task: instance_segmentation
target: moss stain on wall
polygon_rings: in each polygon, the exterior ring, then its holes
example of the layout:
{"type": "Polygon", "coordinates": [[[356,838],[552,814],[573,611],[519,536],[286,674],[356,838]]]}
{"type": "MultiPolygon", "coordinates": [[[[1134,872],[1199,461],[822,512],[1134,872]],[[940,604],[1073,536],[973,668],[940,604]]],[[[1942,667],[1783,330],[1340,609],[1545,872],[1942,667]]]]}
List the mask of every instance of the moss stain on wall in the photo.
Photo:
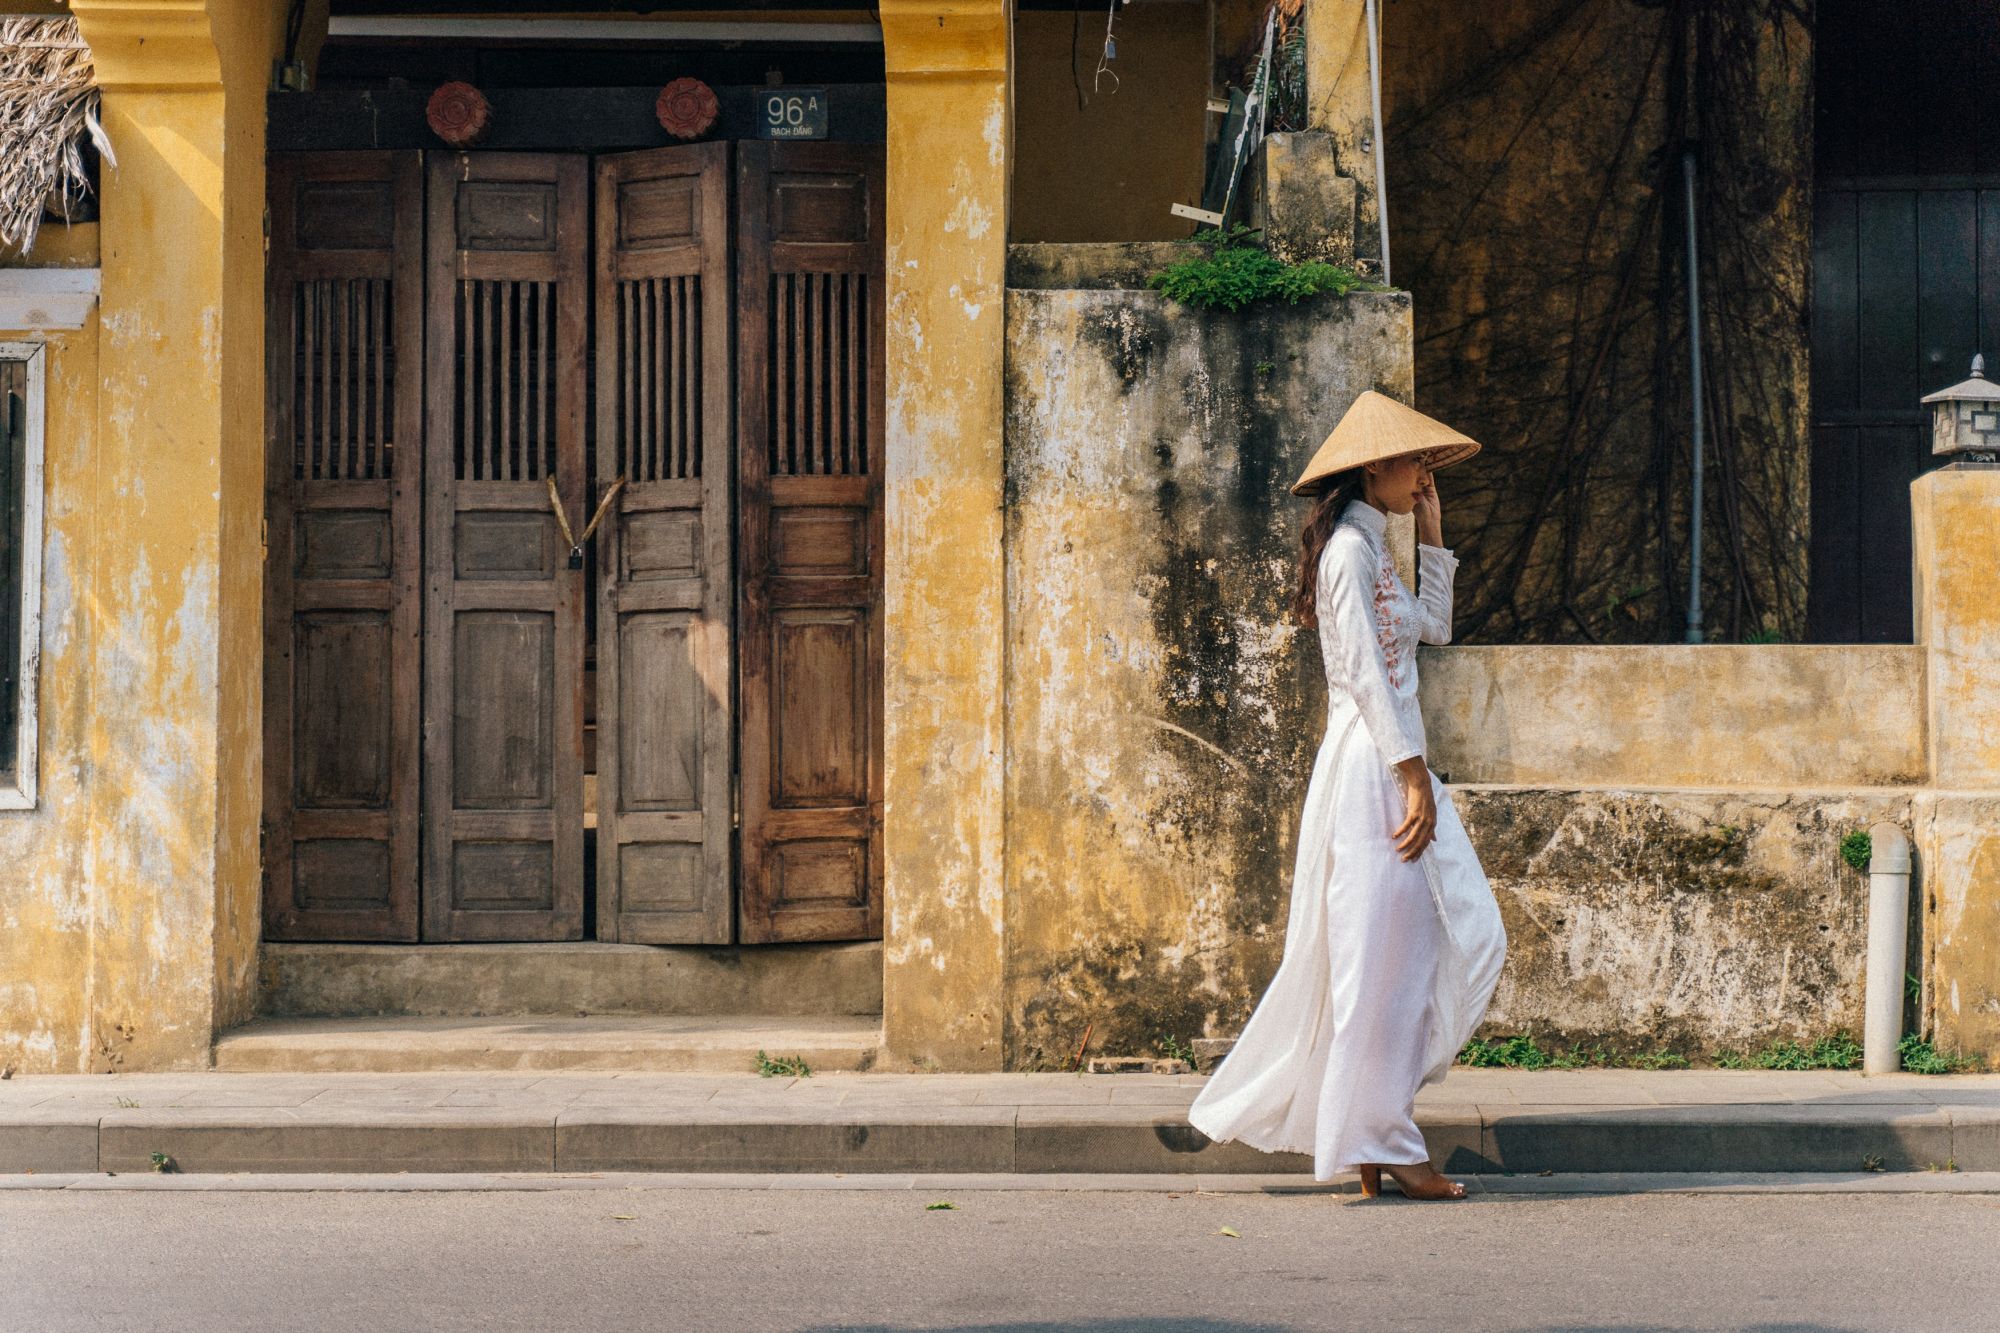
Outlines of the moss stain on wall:
{"type": "Polygon", "coordinates": [[[1223,315],[1188,312],[1147,291],[1010,291],[1009,296],[1009,748],[1008,1053],[1015,1066],[1065,1063],[1089,1027],[1093,1051],[1144,1052],[1162,1035],[1187,1039],[1238,1024],[1278,963],[1297,813],[1324,717],[1317,649],[1285,619],[1302,507],[1285,492],[1293,473],[1357,392],[1373,386],[1407,394],[1407,299],[1398,293],[1223,315]]]}

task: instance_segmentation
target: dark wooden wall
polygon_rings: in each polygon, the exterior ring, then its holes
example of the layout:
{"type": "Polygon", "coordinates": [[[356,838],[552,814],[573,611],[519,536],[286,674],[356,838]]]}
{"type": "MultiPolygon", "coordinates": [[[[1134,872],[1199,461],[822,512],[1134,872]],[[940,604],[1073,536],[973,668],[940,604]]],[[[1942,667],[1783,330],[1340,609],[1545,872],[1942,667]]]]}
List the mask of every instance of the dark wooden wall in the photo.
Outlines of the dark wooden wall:
{"type": "Polygon", "coordinates": [[[1909,482],[1932,465],[1923,396],[1965,378],[1973,353],[2000,351],[2000,9],[1987,0],[1929,0],[1917,6],[1886,0],[1826,0],[1818,8],[1812,343],[1812,571],[1808,605],[1808,635],[1817,641],[1908,642],[1912,636],[1909,482]]]}

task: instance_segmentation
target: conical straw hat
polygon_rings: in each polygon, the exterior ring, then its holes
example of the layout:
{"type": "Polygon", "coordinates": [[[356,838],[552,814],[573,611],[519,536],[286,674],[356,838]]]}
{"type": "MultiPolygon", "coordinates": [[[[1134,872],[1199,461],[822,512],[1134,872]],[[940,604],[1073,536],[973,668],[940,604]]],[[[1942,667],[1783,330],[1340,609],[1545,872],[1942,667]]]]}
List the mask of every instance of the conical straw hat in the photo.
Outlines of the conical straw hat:
{"type": "Polygon", "coordinates": [[[1329,476],[1372,462],[1413,453],[1426,453],[1428,466],[1434,470],[1459,462],[1478,452],[1480,445],[1465,435],[1379,392],[1370,389],[1361,393],[1322,444],[1292,488],[1293,495],[1310,495],[1329,476]]]}

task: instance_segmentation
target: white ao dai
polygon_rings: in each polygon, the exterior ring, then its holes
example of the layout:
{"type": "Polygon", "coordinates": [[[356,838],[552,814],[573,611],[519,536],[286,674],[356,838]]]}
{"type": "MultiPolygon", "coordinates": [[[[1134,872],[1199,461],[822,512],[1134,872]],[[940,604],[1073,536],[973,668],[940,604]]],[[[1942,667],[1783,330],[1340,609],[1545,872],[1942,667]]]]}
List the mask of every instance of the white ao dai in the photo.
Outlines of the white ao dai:
{"type": "Polygon", "coordinates": [[[1358,500],[1343,513],[1321,556],[1316,604],[1329,698],[1327,730],[1310,779],[1301,823],[1283,962],[1232,1051],[1192,1104],[1189,1121],[1213,1140],[1239,1140],[1262,1150],[1310,1153],[1319,1180],[1365,1164],[1416,1164],[1429,1158],[1413,1116],[1419,1087],[1441,1077],[1482,1018],[1504,962],[1505,938],[1494,896],[1444,787],[1431,775],[1438,816],[1434,843],[1413,863],[1401,860],[1392,836],[1406,809],[1392,765],[1426,752],[1415,656],[1418,642],[1449,642],[1455,557],[1439,547],[1419,546],[1419,596],[1411,596],[1388,557],[1385,516],[1358,500]]]}

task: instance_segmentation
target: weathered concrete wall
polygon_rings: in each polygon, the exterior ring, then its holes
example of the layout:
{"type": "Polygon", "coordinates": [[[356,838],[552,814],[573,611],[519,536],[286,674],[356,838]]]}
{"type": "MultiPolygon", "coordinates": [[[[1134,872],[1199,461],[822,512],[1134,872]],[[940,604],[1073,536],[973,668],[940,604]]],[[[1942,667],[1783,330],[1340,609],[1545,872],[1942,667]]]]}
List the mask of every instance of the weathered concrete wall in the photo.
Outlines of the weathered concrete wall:
{"type": "Polygon", "coordinates": [[[1746,787],[1770,790],[1913,785],[1924,779],[1924,653],[1913,646],[1710,645],[1472,647],[1419,650],[1430,764],[1450,782],[1665,787],[1746,787]]]}
{"type": "MultiPolygon", "coordinates": [[[[1238,1029],[1279,961],[1302,788],[1321,734],[1324,699],[1317,645],[1284,618],[1303,506],[1284,495],[1295,465],[1361,387],[1407,391],[1405,295],[1370,296],[1228,316],[1191,313],[1145,291],[1094,289],[1008,292],[1006,1013],[1008,1061],[1019,1068],[1066,1062],[1089,1030],[1091,1049],[1122,1053],[1238,1029]]],[[[1913,827],[1912,789],[1923,781],[1924,658],[1918,648],[1678,647],[1445,648],[1422,657],[1434,763],[1461,783],[1454,797],[1496,886],[1513,944],[1488,1031],[1705,1056],[1859,1026],[1867,880],[1838,856],[1841,837],[1883,820],[1913,827]]]]}
{"type": "MultiPolygon", "coordinates": [[[[1840,839],[1877,821],[1911,824],[1911,794],[1895,790],[1818,794],[1778,792],[1649,792],[1476,786],[1455,788],[1452,796],[1494,887],[1510,937],[1508,961],[1484,1030],[1490,1034],[1532,1032],[1549,1043],[1594,1042],[1620,1053],[1668,1049],[1698,1060],[1724,1049],[1750,1050],[1780,1038],[1808,1039],[1843,1029],[1858,1036],[1862,1013],[1868,879],[1839,856],[1840,839]]],[[[1911,971],[1922,951],[1913,937],[1911,971]]]]}
{"type": "Polygon", "coordinates": [[[1409,301],[1402,293],[1334,298],[1231,315],[1194,313],[1144,291],[1008,291],[1007,614],[1008,787],[1005,1010],[1010,1064],[1054,1064],[1072,1054],[1089,1027],[1093,1050],[1142,1050],[1158,1036],[1233,1031],[1278,960],[1298,804],[1324,721],[1317,652],[1286,619],[1302,505],[1285,492],[1301,463],[1361,389],[1409,394],[1409,301]]]}

